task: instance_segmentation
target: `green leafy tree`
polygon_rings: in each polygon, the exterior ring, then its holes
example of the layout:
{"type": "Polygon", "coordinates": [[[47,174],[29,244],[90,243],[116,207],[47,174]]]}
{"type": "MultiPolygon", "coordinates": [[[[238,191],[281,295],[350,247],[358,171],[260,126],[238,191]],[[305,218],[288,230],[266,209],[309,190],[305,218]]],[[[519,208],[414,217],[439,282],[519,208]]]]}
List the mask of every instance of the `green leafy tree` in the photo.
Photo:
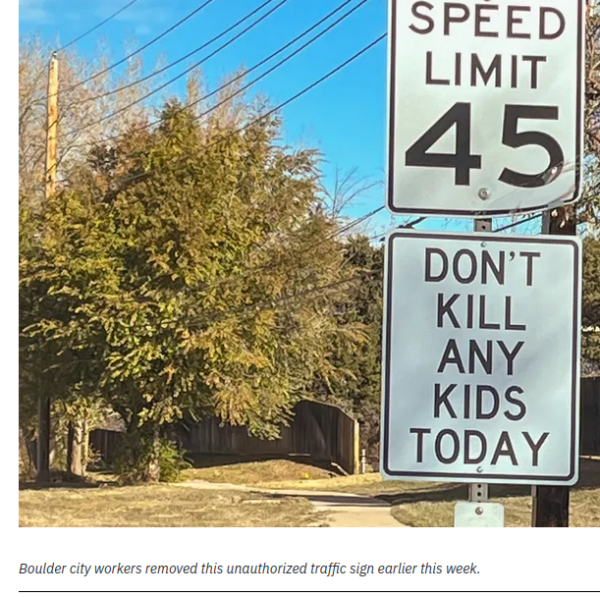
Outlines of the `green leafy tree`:
{"type": "Polygon", "coordinates": [[[597,228],[599,213],[600,167],[600,72],[598,66],[600,62],[600,14],[596,0],[588,0],[588,10],[586,26],[586,82],[584,127],[585,155],[585,181],[583,201],[578,205],[579,221],[587,223],[590,227],[597,228]]]}
{"type": "Polygon", "coordinates": [[[361,341],[359,326],[340,324],[334,316],[334,300],[342,297],[351,268],[343,267],[343,254],[332,234],[336,224],[319,210],[318,156],[312,151],[292,151],[276,144],[280,123],[276,117],[266,118],[237,135],[233,127],[254,118],[263,107],[238,106],[235,121],[219,113],[201,124],[175,102],[166,106],[158,129],[132,132],[110,148],[98,146],[89,157],[89,163],[73,169],[69,186],[46,204],[43,215],[45,232],[22,262],[22,294],[24,298],[23,349],[31,354],[31,377],[39,381],[41,372],[58,372],[44,384],[54,397],[95,390],[124,419],[128,431],[122,471],[134,480],[151,481],[161,478],[161,460],[173,463],[171,448],[162,430],[185,416],[214,414],[230,424],[247,426],[252,434],[273,438],[289,419],[294,402],[306,396],[315,374],[329,375],[333,369],[326,347],[337,338],[349,343],[361,341]]]}
{"type": "Polygon", "coordinates": [[[347,266],[358,271],[360,279],[349,287],[344,298],[336,303],[337,323],[342,327],[349,325],[360,326],[365,336],[365,342],[350,344],[338,341],[332,341],[330,359],[335,366],[335,375],[330,378],[318,378],[315,383],[315,397],[319,400],[339,405],[358,419],[360,425],[361,447],[367,451],[368,458],[372,461],[378,459],[380,410],[382,302],[383,247],[372,247],[366,236],[350,236],[344,244],[344,254],[347,266]]]}
{"type": "Polygon", "coordinates": [[[588,360],[600,364],[600,309],[600,239],[589,237],[584,240],[583,288],[583,300],[582,321],[584,329],[582,336],[582,354],[588,360]]]}

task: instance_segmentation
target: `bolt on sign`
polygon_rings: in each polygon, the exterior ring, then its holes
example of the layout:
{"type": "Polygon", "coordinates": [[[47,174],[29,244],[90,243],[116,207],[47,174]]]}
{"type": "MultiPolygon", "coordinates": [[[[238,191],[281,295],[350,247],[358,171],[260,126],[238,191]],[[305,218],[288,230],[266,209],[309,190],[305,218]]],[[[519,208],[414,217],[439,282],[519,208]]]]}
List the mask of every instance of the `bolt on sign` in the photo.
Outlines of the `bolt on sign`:
{"type": "Polygon", "coordinates": [[[533,211],[568,204],[581,197],[585,68],[585,0],[500,0],[494,1],[390,0],[388,147],[388,208],[395,213],[406,213],[481,216],[533,211]]]}
{"type": "Polygon", "coordinates": [[[385,479],[399,479],[528,484],[573,485],[578,477],[581,242],[577,237],[431,233],[405,230],[391,232],[386,239],[386,261],[384,295],[381,467],[385,479]]]}

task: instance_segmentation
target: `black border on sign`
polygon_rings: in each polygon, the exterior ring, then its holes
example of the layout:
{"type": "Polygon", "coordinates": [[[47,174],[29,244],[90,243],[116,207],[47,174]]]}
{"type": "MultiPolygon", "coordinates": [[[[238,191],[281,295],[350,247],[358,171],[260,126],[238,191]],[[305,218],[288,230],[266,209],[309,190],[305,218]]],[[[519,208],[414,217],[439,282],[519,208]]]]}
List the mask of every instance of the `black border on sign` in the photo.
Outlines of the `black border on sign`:
{"type": "Polygon", "coordinates": [[[576,431],[578,396],[578,348],[580,309],[579,283],[580,271],[578,265],[580,257],[580,248],[577,242],[568,238],[560,239],[542,236],[528,238],[520,237],[500,236],[489,233],[479,234],[448,234],[421,232],[397,231],[390,234],[387,240],[387,252],[388,258],[385,273],[387,284],[385,300],[386,308],[385,328],[383,332],[385,348],[384,378],[383,382],[384,394],[384,404],[382,468],[389,477],[435,478],[446,479],[469,479],[475,483],[487,480],[516,480],[531,481],[533,485],[537,481],[574,481],[576,460],[578,456],[578,440],[576,431]],[[393,243],[396,238],[414,238],[490,242],[570,245],[574,248],[573,293],[573,323],[571,411],[570,469],[567,476],[552,476],[485,474],[472,475],[468,473],[454,473],[399,471],[391,470],[389,464],[389,440],[390,436],[389,419],[391,397],[390,386],[392,302],[393,243]]]}
{"type": "MultiPolygon", "coordinates": [[[[390,84],[388,104],[388,163],[387,208],[394,214],[413,214],[439,216],[457,216],[480,217],[505,215],[545,210],[551,207],[548,203],[537,206],[520,209],[497,209],[465,210],[413,208],[398,208],[393,205],[393,198],[395,194],[394,182],[395,112],[396,84],[397,13],[397,2],[406,0],[389,0],[391,17],[390,32],[389,77],[390,84]]],[[[560,205],[567,205],[576,201],[581,190],[581,172],[582,132],[583,124],[582,119],[584,86],[583,81],[584,59],[584,35],[585,29],[584,6],[584,0],[576,0],[578,5],[577,87],[576,92],[577,111],[575,129],[576,140],[575,179],[575,191],[571,198],[563,201],[560,205]]]]}

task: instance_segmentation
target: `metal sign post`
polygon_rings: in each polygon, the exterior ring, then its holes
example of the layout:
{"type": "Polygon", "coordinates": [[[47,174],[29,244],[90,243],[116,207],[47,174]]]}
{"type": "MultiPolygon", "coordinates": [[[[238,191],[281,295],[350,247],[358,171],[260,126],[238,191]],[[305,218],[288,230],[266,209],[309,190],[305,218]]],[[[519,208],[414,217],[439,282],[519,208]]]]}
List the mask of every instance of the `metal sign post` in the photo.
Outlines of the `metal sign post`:
{"type": "Polygon", "coordinates": [[[488,489],[489,491],[488,485],[483,483],[475,483],[469,485],[469,502],[484,502],[488,500],[489,494],[488,489]]]}
{"type": "Polygon", "coordinates": [[[504,527],[504,509],[502,505],[488,502],[488,485],[483,483],[474,483],[469,486],[469,502],[458,502],[455,507],[454,527],[504,527]]]}
{"type": "MultiPolygon", "coordinates": [[[[487,501],[489,494],[489,489],[487,484],[479,483],[469,484],[469,501],[477,503],[487,501]]],[[[479,219],[474,221],[474,232],[492,232],[492,218],[487,218],[485,219],[479,219]]]]}

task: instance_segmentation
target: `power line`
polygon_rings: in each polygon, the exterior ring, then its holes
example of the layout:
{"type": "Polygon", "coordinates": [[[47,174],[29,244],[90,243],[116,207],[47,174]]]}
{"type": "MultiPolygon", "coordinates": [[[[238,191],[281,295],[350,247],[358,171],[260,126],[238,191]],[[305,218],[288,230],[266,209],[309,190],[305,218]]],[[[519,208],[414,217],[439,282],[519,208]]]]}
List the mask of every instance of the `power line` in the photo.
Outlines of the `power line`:
{"type": "MultiPolygon", "coordinates": [[[[357,59],[380,42],[387,37],[387,33],[385,33],[363,48],[348,59],[308,86],[271,110],[222,138],[208,144],[204,149],[206,150],[226,139],[234,136],[262,121],[271,115],[297,99],[331,77],[357,59]]],[[[381,206],[365,215],[358,218],[349,224],[343,227],[328,238],[328,240],[339,234],[349,230],[363,221],[381,211],[385,207],[381,206]]],[[[128,183],[147,176],[156,170],[156,167],[145,172],[121,179],[121,183],[128,183]]],[[[205,288],[206,291],[213,288],[237,276],[228,276],[205,288]]],[[[257,267],[255,272],[262,271],[269,267],[272,263],[257,267]]],[[[310,250],[318,245],[314,245],[306,250],[310,250]]]]}
{"type": "MultiPolygon", "coordinates": [[[[74,133],[80,132],[105,121],[113,118],[152,96],[182,77],[189,72],[212,57],[238,39],[273,13],[290,0],[281,0],[278,4],[256,20],[243,30],[200,61],[196,63],[175,77],[133,102],[103,117],[76,130],[74,133]]],[[[268,0],[268,4],[274,0],[268,0]]]]}
{"type": "MultiPolygon", "coordinates": [[[[130,88],[135,86],[152,78],[180,63],[207,47],[225,35],[250,18],[274,0],[266,0],[265,2],[240,19],[217,35],[185,55],[161,68],[139,79],[122,86],[93,97],[83,100],[85,103],[101,99],[130,88]]],[[[201,63],[197,63],[194,68],[201,63]]],[[[185,74],[190,71],[185,71],[185,74]]]]}
{"type": "MultiPolygon", "coordinates": [[[[171,115],[173,116],[188,110],[218,93],[266,63],[304,37],[354,0],[345,0],[345,1],[310,27],[280,48],[231,80],[202,97],[174,111],[171,115]]],[[[369,0],[362,0],[361,2],[299,48],[233,94],[214,106],[208,111],[201,114],[196,118],[201,118],[244,91],[291,59],[328,32],[369,0]]],[[[149,128],[163,122],[165,118],[160,118],[143,125],[131,128],[125,133],[104,137],[102,141],[113,141],[131,133],[149,128]]],[[[72,145],[71,148],[95,145],[94,140],[84,143],[72,145]]]]}
{"type": "Polygon", "coordinates": [[[531,216],[527,218],[522,219],[507,225],[493,231],[495,233],[502,232],[506,230],[511,229],[522,224],[541,218],[544,214],[537,214],[531,216]]]}
{"type": "MultiPolygon", "coordinates": [[[[354,281],[361,280],[364,274],[377,274],[381,272],[375,270],[363,272],[359,275],[311,289],[292,295],[285,296],[275,301],[263,301],[243,306],[235,310],[227,311],[224,315],[256,308],[266,304],[271,306],[271,308],[278,304],[307,296],[311,294],[332,288],[354,281]]],[[[500,232],[514,226],[542,217],[543,214],[538,214],[493,231],[500,232]]],[[[427,217],[419,217],[408,223],[397,227],[399,229],[411,228],[427,219],[427,217]]],[[[382,207],[372,212],[373,214],[384,208],[382,207]]],[[[215,320],[206,323],[215,323],[215,320]]]]}
{"type": "MultiPolygon", "coordinates": [[[[383,209],[385,207],[380,207],[352,221],[348,224],[340,228],[322,240],[309,246],[302,251],[305,254],[310,252],[314,249],[322,245],[322,243],[331,240],[358,225],[367,219],[371,217],[383,209]]],[[[227,282],[239,277],[239,275],[232,274],[218,280],[202,289],[203,291],[212,290],[227,282]]],[[[251,269],[244,274],[246,276],[249,274],[255,274],[267,270],[274,265],[273,259],[260,266],[251,269]]],[[[267,246],[266,244],[261,245],[262,250],[266,250],[267,246]]]]}
{"type": "MultiPolygon", "coordinates": [[[[204,147],[207,150],[223,141],[243,132],[249,128],[261,122],[310,91],[333,76],[338,72],[353,62],[382,41],[387,37],[387,33],[384,33],[345,61],[294,95],[270,110],[246,124],[221,138],[215,140],[204,147]]],[[[158,168],[152,168],[141,173],[137,174],[121,179],[121,183],[127,183],[142,178],[144,178],[156,171],[158,168]]],[[[188,156],[183,156],[175,162],[188,160],[188,156]]]]}
{"type": "MultiPolygon", "coordinates": [[[[347,225],[337,230],[326,238],[303,249],[304,255],[323,244],[322,243],[331,240],[358,225],[367,219],[378,213],[386,207],[382,206],[354,220],[347,225]]],[[[232,274],[222,278],[200,289],[204,292],[213,290],[225,283],[240,278],[240,274],[232,274]]],[[[251,268],[244,273],[244,278],[252,274],[256,274],[267,270],[276,264],[272,260],[260,266],[251,268]]],[[[409,228],[428,218],[419,218],[413,221],[397,228],[409,228]]],[[[265,250],[266,244],[261,245],[262,250],[265,250]]]]}
{"type": "Polygon", "coordinates": [[[416,218],[415,220],[399,227],[400,228],[412,229],[415,226],[427,220],[428,218],[424,216],[422,217],[416,218]]]}
{"type": "MultiPolygon", "coordinates": [[[[384,33],[345,61],[291,97],[274,108],[224,137],[208,144],[205,149],[209,148],[228,138],[238,134],[262,121],[291,103],[319,85],[350,64],[382,41],[388,36],[384,33]]],[[[266,302],[271,308],[275,305],[332,288],[354,281],[362,279],[364,272],[359,275],[302,292],[294,295],[282,297],[274,301],[266,302]]],[[[357,219],[352,223],[343,227],[337,234],[347,230],[382,210],[382,206],[357,219]]],[[[148,176],[157,169],[152,169],[140,174],[123,178],[120,182],[128,182],[148,176]]],[[[240,310],[254,309],[263,305],[265,301],[244,306],[240,310]]],[[[231,277],[219,281],[219,284],[231,277]]]]}
{"type": "Polygon", "coordinates": [[[139,0],[132,0],[116,12],[111,15],[93,27],[69,42],[60,47],[56,52],[60,52],[64,50],[82,39],[116,17],[128,8],[137,2],[139,0]]]}
{"type": "Polygon", "coordinates": [[[220,314],[220,316],[206,320],[198,321],[199,324],[209,325],[217,323],[229,315],[241,313],[251,310],[266,310],[273,309],[278,305],[288,303],[307,296],[344,285],[351,282],[362,280],[364,273],[377,273],[372,270],[349,278],[347,278],[290,295],[287,295],[274,300],[269,300],[259,301],[241,306],[235,309],[231,309],[220,314]]]}
{"type": "MultiPolygon", "coordinates": [[[[427,220],[429,217],[422,216],[404,224],[398,226],[393,230],[406,229],[411,229],[415,226],[427,220]]],[[[385,239],[385,235],[380,234],[372,236],[368,240],[374,240],[378,239],[383,242],[385,239]]],[[[384,210],[384,207],[379,208],[384,210]]]]}
{"type": "Polygon", "coordinates": [[[349,225],[341,228],[339,233],[343,233],[348,231],[348,230],[365,221],[380,212],[386,207],[381,206],[357,219],[349,225]]]}
{"type": "MultiPolygon", "coordinates": [[[[84,84],[89,82],[119,66],[146,49],[161,39],[195,15],[215,0],[207,0],[182,19],[173,25],[153,39],[148,42],[138,49],[113,64],[83,80],[61,91],[70,91],[84,84]]],[[[129,4],[118,12],[120,12],[138,0],[134,0],[129,4]]],[[[120,13],[115,13],[115,16],[120,13]]]]}
{"type": "MultiPolygon", "coordinates": [[[[387,37],[387,32],[376,39],[339,65],[290,98],[264,114],[222,138],[208,144],[204,149],[208,149],[226,139],[238,134],[260,122],[267,118],[271,115],[297,99],[328,79],[357,59],[380,42],[387,37]]],[[[385,207],[381,206],[367,214],[358,218],[353,222],[343,227],[328,238],[330,239],[350,229],[381,211],[385,207]]],[[[138,179],[146,177],[157,169],[152,169],[145,172],[121,179],[121,183],[128,183],[138,179]]],[[[208,286],[205,290],[213,288],[235,277],[234,275],[220,280],[216,283],[208,286]]],[[[256,268],[256,272],[266,270],[272,263],[256,268]]],[[[315,245],[307,250],[311,250],[315,245]]]]}

